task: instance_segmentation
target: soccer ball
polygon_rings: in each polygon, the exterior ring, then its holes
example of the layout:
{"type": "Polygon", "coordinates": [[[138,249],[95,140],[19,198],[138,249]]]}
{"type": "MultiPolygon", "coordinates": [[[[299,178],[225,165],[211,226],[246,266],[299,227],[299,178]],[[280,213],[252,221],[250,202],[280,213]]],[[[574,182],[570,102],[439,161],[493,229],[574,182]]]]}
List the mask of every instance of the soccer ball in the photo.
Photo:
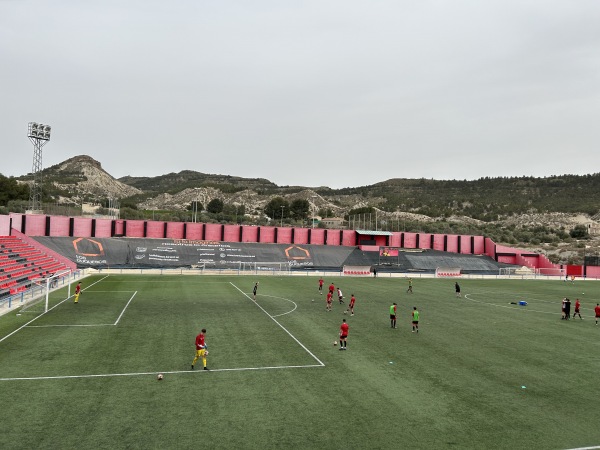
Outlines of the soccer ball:
{"type": "Polygon", "coordinates": [[[343,314],[347,315],[345,314],[347,314],[347,310],[345,310],[343,314]]]}
{"type": "Polygon", "coordinates": [[[333,344],[333,346],[337,346],[337,341],[334,341],[333,344]]]}
{"type": "Polygon", "coordinates": [[[159,373],[157,376],[157,380],[159,381],[163,380],[164,377],[162,373],[159,373]]]}

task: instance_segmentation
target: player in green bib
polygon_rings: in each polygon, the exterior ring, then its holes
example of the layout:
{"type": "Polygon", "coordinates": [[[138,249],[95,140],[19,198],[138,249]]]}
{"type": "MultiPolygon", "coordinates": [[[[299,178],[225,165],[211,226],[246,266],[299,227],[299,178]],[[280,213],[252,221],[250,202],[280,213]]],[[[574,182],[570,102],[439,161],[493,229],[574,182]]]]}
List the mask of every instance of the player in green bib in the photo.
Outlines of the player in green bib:
{"type": "Polygon", "coordinates": [[[413,309],[412,314],[412,331],[414,334],[415,330],[418,334],[419,311],[418,312],[416,305],[413,309]]]}
{"type": "Polygon", "coordinates": [[[394,302],[390,307],[390,318],[391,328],[396,328],[396,314],[397,304],[394,302]]]}

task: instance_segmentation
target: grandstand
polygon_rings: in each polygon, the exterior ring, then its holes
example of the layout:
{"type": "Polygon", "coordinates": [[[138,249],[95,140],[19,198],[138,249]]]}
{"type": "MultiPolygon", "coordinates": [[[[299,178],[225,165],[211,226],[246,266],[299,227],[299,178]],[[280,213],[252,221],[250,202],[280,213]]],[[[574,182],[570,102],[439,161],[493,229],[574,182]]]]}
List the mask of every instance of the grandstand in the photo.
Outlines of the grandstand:
{"type": "Polygon", "coordinates": [[[25,291],[31,288],[34,280],[46,277],[56,272],[67,269],[67,265],[44,252],[40,250],[41,246],[33,246],[19,238],[14,236],[0,236],[0,299],[7,296],[17,294],[25,291]]]}
{"type": "MultiPolygon", "coordinates": [[[[499,245],[483,236],[436,234],[428,233],[265,226],[251,226],[234,224],[192,223],[18,214],[0,215],[0,235],[17,236],[27,245],[30,258],[50,256],[70,269],[81,268],[197,268],[221,270],[266,270],[278,267],[280,271],[337,271],[343,273],[345,266],[349,268],[346,274],[363,276],[370,275],[375,271],[381,274],[406,273],[435,274],[438,267],[459,268],[462,274],[498,274],[501,268],[527,267],[535,273],[556,273],[600,278],[600,268],[587,266],[585,272],[581,266],[564,266],[553,264],[543,255],[499,245]]],[[[11,267],[16,272],[32,270],[32,266],[11,267]]],[[[57,270],[37,263],[38,272],[57,270]]]]}

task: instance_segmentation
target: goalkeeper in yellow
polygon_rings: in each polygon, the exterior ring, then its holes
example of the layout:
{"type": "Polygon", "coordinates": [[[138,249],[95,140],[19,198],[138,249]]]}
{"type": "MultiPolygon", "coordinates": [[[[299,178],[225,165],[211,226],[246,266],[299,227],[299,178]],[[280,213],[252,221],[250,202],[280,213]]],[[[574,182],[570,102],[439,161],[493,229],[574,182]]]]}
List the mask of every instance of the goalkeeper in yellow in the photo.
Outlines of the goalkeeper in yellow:
{"type": "Polygon", "coordinates": [[[207,346],[205,342],[205,337],[206,329],[202,329],[200,334],[197,335],[195,341],[196,350],[196,354],[191,366],[191,369],[194,370],[195,365],[199,358],[202,358],[203,366],[203,370],[209,370],[207,367],[207,359],[208,353],[207,346]]]}

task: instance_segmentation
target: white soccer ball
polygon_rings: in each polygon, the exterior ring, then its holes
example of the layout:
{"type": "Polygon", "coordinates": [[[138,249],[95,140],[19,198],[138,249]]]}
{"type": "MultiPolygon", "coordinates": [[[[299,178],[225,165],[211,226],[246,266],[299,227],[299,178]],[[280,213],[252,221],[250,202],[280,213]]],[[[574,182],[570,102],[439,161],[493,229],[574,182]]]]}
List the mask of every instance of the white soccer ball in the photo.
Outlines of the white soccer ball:
{"type": "Polygon", "coordinates": [[[163,380],[164,377],[162,373],[159,373],[157,376],[157,380],[159,381],[163,380]]]}
{"type": "Polygon", "coordinates": [[[333,344],[333,346],[337,346],[337,341],[334,341],[333,344]]]}
{"type": "Polygon", "coordinates": [[[347,311],[345,309],[344,314],[347,314],[347,311]]]}

